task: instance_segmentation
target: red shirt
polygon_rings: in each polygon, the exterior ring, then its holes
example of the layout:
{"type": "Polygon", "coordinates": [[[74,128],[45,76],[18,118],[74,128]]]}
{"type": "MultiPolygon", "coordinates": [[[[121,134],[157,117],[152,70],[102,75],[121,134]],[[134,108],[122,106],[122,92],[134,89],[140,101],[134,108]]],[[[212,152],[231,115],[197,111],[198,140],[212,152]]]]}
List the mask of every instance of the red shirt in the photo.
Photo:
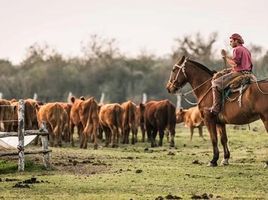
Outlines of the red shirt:
{"type": "Polygon", "coordinates": [[[238,72],[241,71],[251,71],[253,66],[252,63],[251,58],[251,54],[248,49],[243,46],[244,45],[239,45],[233,49],[233,59],[237,65],[234,69],[234,70],[238,72]]]}

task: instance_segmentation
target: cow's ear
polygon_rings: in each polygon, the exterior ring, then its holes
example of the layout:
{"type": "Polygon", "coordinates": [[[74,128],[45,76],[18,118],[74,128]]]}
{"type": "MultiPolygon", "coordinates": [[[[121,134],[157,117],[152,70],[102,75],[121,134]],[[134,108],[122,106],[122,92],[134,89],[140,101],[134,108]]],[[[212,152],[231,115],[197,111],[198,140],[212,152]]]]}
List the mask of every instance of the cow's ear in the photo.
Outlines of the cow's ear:
{"type": "Polygon", "coordinates": [[[73,95],[70,99],[73,104],[75,101],[75,97],[73,95]]]}
{"type": "Polygon", "coordinates": [[[18,106],[16,105],[13,106],[13,111],[16,112],[18,108],[18,106]]]}
{"type": "Polygon", "coordinates": [[[86,99],[84,98],[86,97],[82,96],[81,95],[80,100],[84,100],[83,101],[86,99]]]}
{"type": "Polygon", "coordinates": [[[40,101],[37,101],[37,103],[39,106],[44,105],[44,102],[40,101]]]}
{"type": "Polygon", "coordinates": [[[35,104],[35,107],[38,112],[41,106],[39,104],[35,104]]]}
{"type": "Polygon", "coordinates": [[[180,107],[179,112],[182,112],[183,110],[183,108],[181,108],[180,107]]]}
{"type": "Polygon", "coordinates": [[[102,104],[98,104],[98,111],[100,111],[102,104]]]}
{"type": "Polygon", "coordinates": [[[141,111],[142,109],[142,112],[145,108],[145,104],[141,103],[139,105],[141,111]]]}

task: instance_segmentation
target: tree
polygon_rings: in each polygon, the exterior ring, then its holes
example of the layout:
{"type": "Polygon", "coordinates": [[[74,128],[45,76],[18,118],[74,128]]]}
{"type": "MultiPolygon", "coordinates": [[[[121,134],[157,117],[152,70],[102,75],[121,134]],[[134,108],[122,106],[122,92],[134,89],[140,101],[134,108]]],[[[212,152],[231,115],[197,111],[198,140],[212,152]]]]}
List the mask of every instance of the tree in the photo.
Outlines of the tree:
{"type": "Polygon", "coordinates": [[[208,40],[205,40],[203,36],[202,37],[200,33],[196,33],[195,35],[187,35],[182,38],[179,38],[175,39],[176,43],[175,49],[173,49],[172,56],[172,60],[176,60],[183,55],[187,56],[193,59],[206,63],[210,63],[214,58],[213,46],[217,39],[217,35],[219,35],[215,32],[214,32],[209,35],[209,36],[208,40]]]}

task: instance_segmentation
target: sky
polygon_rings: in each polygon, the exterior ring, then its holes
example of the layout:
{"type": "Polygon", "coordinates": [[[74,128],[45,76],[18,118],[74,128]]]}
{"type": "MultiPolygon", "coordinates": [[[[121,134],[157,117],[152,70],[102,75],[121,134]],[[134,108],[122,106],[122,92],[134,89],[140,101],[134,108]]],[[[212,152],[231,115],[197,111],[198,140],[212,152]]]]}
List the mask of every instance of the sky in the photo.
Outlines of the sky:
{"type": "Polygon", "coordinates": [[[218,39],[215,45],[218,49],[224,48],[229,50],[229,36],[233,33],[239,33],[244,37],[245,45],[254,44],[262,46],[265,50],[268,49],[268,27],[267,23],[268,15],[268,1],[264,0],[226,0],[222,1],[210,0],[0,0],[0,59],[7,59],[16,64],[20,63],[26,56],[27,48],[35,43],[43,45],[48,44],[51,48],[55,49],[66,57],[81,56],[81,42],[90,40],[90,35],[96,34],[103,38],[116,38],[116,44],[124,55],[133,56],[140,55],[140,52],[145,52],[159,56],[164,56],[170,53],[175,44],[175,38],[181,38],[186,35],[193,35],[200,32],[205,39],[213,32],[218,32],[218,39]]]}

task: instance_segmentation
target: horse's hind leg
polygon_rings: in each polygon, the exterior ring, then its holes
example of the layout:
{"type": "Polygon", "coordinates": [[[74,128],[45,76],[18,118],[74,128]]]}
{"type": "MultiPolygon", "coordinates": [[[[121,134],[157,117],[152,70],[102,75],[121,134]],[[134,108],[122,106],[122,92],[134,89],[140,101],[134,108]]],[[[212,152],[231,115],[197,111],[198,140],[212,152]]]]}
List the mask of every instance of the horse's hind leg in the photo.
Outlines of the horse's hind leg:
{"type": "Polygon", "coordinates": [[[229,165],[230,152],[229,151],[228,146],[227,142],[228,143],[227,133],[226,132],[226,128],[225,124],[217,124],[217,131],[220,135],[221,141],[221,143],[223,147],[224,153],[224,157],[222,161],[221,160],[221,165],[229,165]]]}
{"type": "Polygon", "coordinates": [[[194,131],[194,127],[192,126],[190,126],[190,141],[192,141],[194,131]]]}

